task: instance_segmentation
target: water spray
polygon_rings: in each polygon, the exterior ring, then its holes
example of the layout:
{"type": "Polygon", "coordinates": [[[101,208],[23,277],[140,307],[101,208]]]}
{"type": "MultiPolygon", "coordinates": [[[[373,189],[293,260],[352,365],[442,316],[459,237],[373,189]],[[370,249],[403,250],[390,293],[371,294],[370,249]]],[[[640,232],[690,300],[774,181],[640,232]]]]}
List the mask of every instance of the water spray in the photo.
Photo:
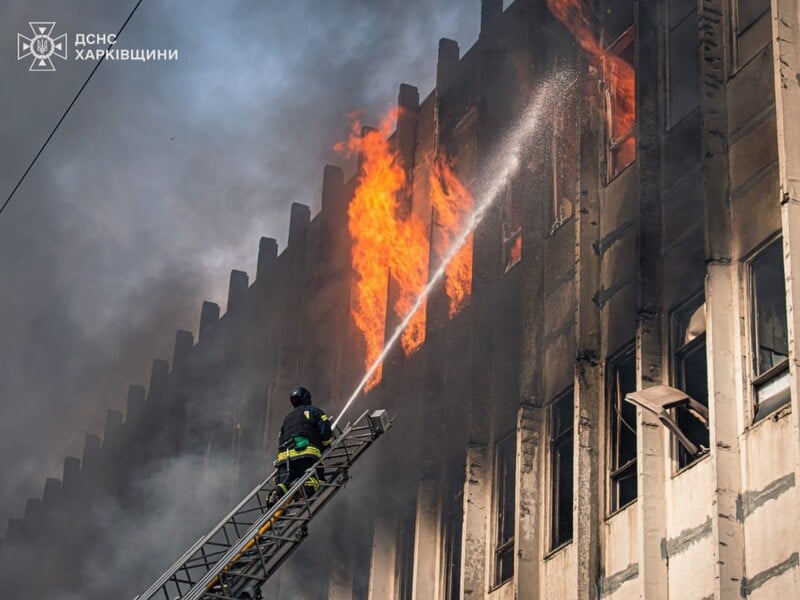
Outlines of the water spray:
{"type": "Polygon", "coordinates": [[[488,210],[505,189],[509,180],[519,168],[521,153],[538,129],[544,110],[550,105],[558,101],[558,93],[567,87],[574,75],[563,72],[554,75],[542,84],[535,96],[523,112],[516,127],[510,132],[490,163],[487,172],[496,174],[486,182],[476,196],[479,200],[460,235],[454,242],[423,290],[419,294],[413,305],[385,344],[381,352],[375,359],[333,423],[334,429],[396,343],[414,316],[444,276],[446,268],[464,245],[485,216],[488,210]]]}

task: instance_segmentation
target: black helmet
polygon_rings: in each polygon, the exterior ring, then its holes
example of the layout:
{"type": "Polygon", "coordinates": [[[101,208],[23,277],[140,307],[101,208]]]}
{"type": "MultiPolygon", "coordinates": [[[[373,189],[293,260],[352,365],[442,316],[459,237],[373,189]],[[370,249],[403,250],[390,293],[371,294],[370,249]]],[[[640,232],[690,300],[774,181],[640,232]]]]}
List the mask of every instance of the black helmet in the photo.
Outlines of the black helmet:
{"type": "Polygon", "coordinates": [[[299,386],[294,388],[290,394],[290,400],[293,406],[310,405],[311,403],[311,395],[309,391],[303,387],[299,386]]]}

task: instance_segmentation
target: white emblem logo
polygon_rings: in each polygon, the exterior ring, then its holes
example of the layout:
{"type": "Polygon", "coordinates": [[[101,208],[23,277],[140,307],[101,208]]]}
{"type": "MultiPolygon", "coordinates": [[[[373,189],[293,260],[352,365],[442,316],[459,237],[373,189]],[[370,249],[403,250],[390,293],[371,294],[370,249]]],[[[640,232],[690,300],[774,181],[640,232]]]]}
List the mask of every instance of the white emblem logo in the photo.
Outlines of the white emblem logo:
{"type": "Polygon", "coordinates": [[[17,39],[17,47],[18,61],[30,56],[32,60],[29,71],[56,71],[51,57],[54,55],[62,59],[67,60],[67,33],[53,39],[51,34],[55,26],[55,22],[28,22],[34,35],[31,39],[19,33],[17,39]]]}

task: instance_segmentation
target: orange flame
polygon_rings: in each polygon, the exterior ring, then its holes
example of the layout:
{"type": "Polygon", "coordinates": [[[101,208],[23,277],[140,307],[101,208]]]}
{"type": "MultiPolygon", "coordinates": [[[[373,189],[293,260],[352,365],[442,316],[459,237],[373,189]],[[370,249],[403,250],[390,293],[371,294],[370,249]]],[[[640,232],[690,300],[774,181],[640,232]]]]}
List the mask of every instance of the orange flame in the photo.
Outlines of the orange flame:
{"type": "MultiPolygon", "coordinates": [[[[406,175],[396,152],[390,145],[389,138],[397,112],[392,110],[383,120],[379,129],[362,131],[357,119],[353,119],[351,132],[347,140],[336,145],[336,150],[347,155],[360,154],[360,175],[354,195],[348,209],[348,228],[353,240],[352,263],[356,277],[354,295],[351,311],[356,325],[364,336],[366,347],[365,365],[368,369],[379,355],[384,345],[388,287],[390,274],[397,285],[397,298],[393,307],[396,315],[404,317],[427,281],[429,245],[422,222],[414,213],[402,220],[399,215],[398,197],[406,185],[406,175]]],[[[425,310],[421,309],[416,314],[401,337],[401,344],[406,354],[410,354],[425,341],[425,310]]],[[[381,380],[382,370],[380,365],[364,390],[369,390],[381,380]]]]}
{"type": "MultiPolygon", "coordinates": [[[[561,21],[573,35],[586,54],[591,64],[597,71],[602,73],[611,95],[612,130],[611,135],[614,140],[621,139],[633,130],[636,116],[635,103],[635,72],[631,64],[613,52],[603,50],[598,44],[594,35],[592,26],[587,15],[592,9],[584,0],[547,0],[548,7],[555,17],[561,21]]],[[[624,153],[635,152],[635,141],[632,137],[624,143],[624,153]]]]}
{"type": "MultiPolygon", "coordinates": [[[[447,161],[438,158],[430,174],[431,200],[436,215],[437,233],[433,247],[440,257],[446,254],[452,244],[464,228],[467,215],[472,211],[474,204],[473,197],[457,178],[447,161]]],[[[445,269],[445,287],[449,302],[449,313],[450,319],[464,307],[471,292],[472,280],[473,237],[471,234],[466,242],[445,269]]]]}

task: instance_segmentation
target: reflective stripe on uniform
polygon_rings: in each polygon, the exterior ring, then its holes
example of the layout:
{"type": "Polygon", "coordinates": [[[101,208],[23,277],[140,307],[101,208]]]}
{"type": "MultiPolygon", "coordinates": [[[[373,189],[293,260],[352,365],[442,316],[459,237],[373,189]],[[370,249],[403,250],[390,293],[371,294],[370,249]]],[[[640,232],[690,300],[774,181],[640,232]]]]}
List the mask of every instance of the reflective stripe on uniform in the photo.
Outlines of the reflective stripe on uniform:
{"type": "Polygon", "coordinates": [[[313,446],[308,446],[305,448],[300,450],[292,449],[283,451],[278,454],[277,461],[279,463],[288,459],[290,460],[295,458],[306,457],[310,457],[321,458],[321,451],[317,448],[313,446]]]}

